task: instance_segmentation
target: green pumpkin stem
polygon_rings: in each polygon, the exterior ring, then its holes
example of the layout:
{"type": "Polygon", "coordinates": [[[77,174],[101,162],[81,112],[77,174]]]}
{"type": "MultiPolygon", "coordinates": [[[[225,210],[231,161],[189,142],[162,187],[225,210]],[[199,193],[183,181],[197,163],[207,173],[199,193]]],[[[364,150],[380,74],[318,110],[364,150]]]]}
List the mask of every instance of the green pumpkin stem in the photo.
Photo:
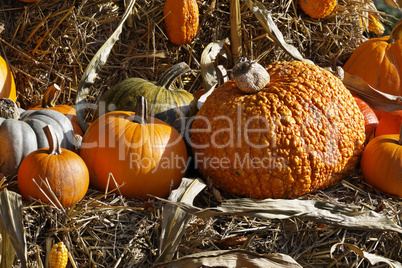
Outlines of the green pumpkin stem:
{"type": "Polygon", "coordinates": [[[41,104],[42,108],[46,108],[53,107],[56,105],[56,101],[57,101],[61,93],[61,91],[60,87],[56,84],[52,84],[45,92],[42,98],[42,102],[41,104]]]}
{"type": "Polygon", "coordinates": [[[166,89],[170,89],[171,84],[181,75],[189,71],[191,71],[190,67],[184,62],[181,62],[171,67],[164,72],[157,82],[157,85],[166,89]]]}
{"type": "Polygon", "coordinates": [[[398,40],[402,40],[402,19],[398,21],[392,30],[390,34],[390,38],[388,39],[388,43],[392,44],[398,40]]]}
{"type": "Polygon", "coordinates": [[[8,98],[1,98],[0,101],[0,116],[1,118],[10,119],[14,119],[18,120],[20,117],[19,109],[16,103],[12,100],[8,98]]]}
{"type": "Polygon", "coordinates": [[[50,125],[46,125],[43,129],[45,133],[47,140],[49,144],[49,148],[48,153],[51,155],[56,155],[61,154],[61,148],[60,143],[58,137],[55,132],[52,126],[50,125]]]}
{"type": "Polygon", "coordinates": [[[148,124],[147,115],[147,103],[146,99],[142,96],[138,96],[137,99],[136,111],[134,117],[133,122],[140,124],[148,124]]]}

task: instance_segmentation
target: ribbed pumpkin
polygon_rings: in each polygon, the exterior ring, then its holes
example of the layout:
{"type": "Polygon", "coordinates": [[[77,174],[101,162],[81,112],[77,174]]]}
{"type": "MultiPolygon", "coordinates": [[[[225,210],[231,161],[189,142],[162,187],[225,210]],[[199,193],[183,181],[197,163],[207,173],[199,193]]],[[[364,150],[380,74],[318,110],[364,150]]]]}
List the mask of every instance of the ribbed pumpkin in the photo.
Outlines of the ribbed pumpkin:
{"type": "Polygon", "coordinates": [[[362,157],[360,165],[365,181],[374,187],[385,192],[402,197],[402,128],[401,126],[399,134],[391,134],[378,136],[371,140],[365,148],[362,157]]]}
{"type": "Polygon", "coordinates": [[[193,40],[197,33],[199,26],[199,12],[198,5],[196,0],[166,0],[163,8],[166,31],[168,37],[171,42],[177,45],[189,44],[193,40]]]}
{"type": "Polygon", "coordinates": [[[192,94],[185,90],[172,87],[171,84],[181,75],[191,70],[187,64],[183,62],[170,67],[160,78],[157,82],[150,81],[140,78],[130,78],[120,82],[104,93],[101,97],[99,103],[99,108],[98,112],[100,115],[113,110],[130,111],[135,111],[138,96],[142,96],[147,100],[149,108],[148,115],[159,119],[168,123],[174,122],[177,118],[194,116],[197,112],[197,101],[192,94]]]}
{"type": "Polygon", "coordinates": [[[119,191],[125,196],[145,199],[149,198],[148,194],[161,197],[166,197],[170,191],[178,186],[186,170],[187,158],[186,146],[181,136],[173,127],[158,119],[146,115],[146,99],[140,96],[138,100],[136,113],[124,111],[117,111],[106,113],[93,122],[84,134],[80,153],[89,168],[92,185],[104,191],[107,189],[112,190],[119,184],[119,191]]]}
{"type": "Polygon", "coordinates": [[[51,198],[50,192],[46,188],[41,179],[47,180],[51,189],[63,207],[69,207],[82,199],[85,195],[88,189],[89,183],[89,172],[83,160],[75,153],[66,149],[62,149],[57,136],[52,126],[47,124],[43,129],[49,144],[49,148],[37,149],[24,158],[18,170],[18,187],[22,196],[27,199],[31,197],[38,199],[46,203],[56,203],[51,198]],[[47,198],[41,190],[42,189],[49,198],[47,198]]]}
{"type": "Polygon", "coordinates": [[[9,98],[13,100],[14,101],[16,101],[16,88],[14,78],[10,68],[4,59],[0,55],[0,98],[9,98]]]}
{"type": "Polygon", "coordinates": [[[336,7],[337,1],[338,0],[298,0],[298,4],[303,11],[312,18],[323,18],[330,14],[334,9],[336,7]]]}
{"type": "Polygon", "coordinates": [[[74,133],[82,136],[83,132],[78,122],[76,110],[72,106],[68,105],[61,105],[63,104],[55,105],[61,93],[60,87],[56,84],[52,84],[46,91],[43,95],[41,105],[29,108],[29,110],[34,110],[49,109],[57,111],[65,115],[71,122],[73,127],[74,133]]]}
{"type": "Polygon", "coordinates": [[[402,96],[402,72],[401,68],[402,64],[402,19],[395,26],[390,35],[377,38],[372,38],[364,42],[358,46],[344,65],[343,69],[350,74],[359,76],[374,88],[382,92],[398,96],[402,96]]]}
{"type": "Polygon", "coordinates": [[[74,136],[71,122],[62,114],[53,110],[39,110],[35,111],[31,110],[20,113],[18,108],[12,100],[4,98],[0,100],[0,164],[0,172],[7,176],[12,176],[16,175],[19,166],[21,162],[28,154],[37,149],[42,148],[49,147],[45,133],[43,131],[43,127],[47,125],[52,125],[58,137],[61,142],[61,146],[70,150],[74,150],[74,136]]]}
{"type": "Polygon", "coordinates": [[[213,180],[216,187],[234,194],[255,198],[285,198],[297,196],[334,185],[354,170],[360,158],[365,139],[365,131],[364,118],[352,96],[340,80],[331,73],[317,66],[304,62],[292,61],[294,62],[276,62],[267,67],[271,81],[260,91],[254,94],[244,94],[233,81],[226,82],[212,93],[198,112],[191,128],[191,144],[200,172],[213,180]]]}

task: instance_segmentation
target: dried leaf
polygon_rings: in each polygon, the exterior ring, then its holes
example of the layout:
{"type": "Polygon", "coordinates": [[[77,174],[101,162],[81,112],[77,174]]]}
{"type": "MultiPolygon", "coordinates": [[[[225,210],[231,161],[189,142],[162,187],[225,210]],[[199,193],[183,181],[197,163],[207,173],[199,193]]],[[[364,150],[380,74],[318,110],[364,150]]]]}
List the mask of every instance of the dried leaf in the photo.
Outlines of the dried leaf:
{"type": "Polygon", "coordinates": [[[0,267],[3,268],[12,267],[15,257],[15,251],[8,234],[7,233],[3,225],[2,221],[0,221],[0,267]]]}
{"type": "Polygon", "coordinates": [[[77,89],[76,102],[75,108],[77,112],[77,115],[80,126],[84,132],[88,129],[88,124],[84,121],[85,111],[88,105],[86,105],[86,98],[89,94],[90,86],[94,83],[97,76],[99,72],[106,62],[109,55],[114,45],[117,41],[123,29],[124,24],[126,20],[130,15],[136,0],[131,0],[129,5],[126,8],[121,20],[118,25],[116,29],[113,33],[97,52],[88,65],[83,74],[77,89]]]}
{"type": "Polygon", "coordinates": [[[396,8],[402,9],[402,0],[384,0],[384,2],[385,2],[390,6],[396,8]]]}
{"type": "Polygon", "coordinates": [[[269,38],[284,50],[288,54],[296,60],[305,61],[312,63],[310,60],[304,58],[301,54],[297,49],[297,48],[289,44],[285,41],[283,36],[273,20],[271,14],[271,12],[267,10],[263,4],[256,0],[245,0],[249,8],[254,14],[260,23],[263,28],[267,33],[269,38]]]}
{"type": "Polygon", "coordinates": [[[333,258],[333,253],[336,249],[337,247],[342,246],[346,246],[351,250],[353,251],[361,257],[368,261],[372,265],[383,262],[389,265],[389,267],[394,268],[402,268],[402,264],[398,262],[391,259],[390,259],[370,253],[364,251],[352,244],[348,243],[336,243],[331,247],[330,254],[331,254],[331,258],[333,258]]]}
{"type": "Polygon", "coordinates": [[[379,110],[388,111],[398,110],[402,109],[402,96],[395,96],[390,94],[384,93],[372,87],[366,82],[358,76],[349,74],[340,67],[338,67],[337,71],[337,75],[341,78],[345,86],[352,92],[359,96],[365,101],[370,104],[372,108],[379,110]]]}
{"type": "Polygon", "coordinates": [[[207,98],[211,95],[214,90],[212,90],[222,84],[228,80],[228,75],[226,69],[221,65],[219,65],[215,68],[216,78],[219,81],[213,85],[212,89],[210,89],[207,91],[202,95],[200,97],[197,102],[197,108],[200,109],[205,102],[207,98]]]}
{"type": "Polygon", "coordinates": [[[182,203],[166,201],[181,208],[188,213],[195,215],[202,218],[206,218],[224,215],[234,215],[265,218],[268,219],[280,219],[299,218],[303,220],[309,220],[341,227],[352,229],[391,231],[402,233],[402,228],[387,217],[373,211],[366,211],[361,208],[352,208],[339,204],[334,204],[322,201],[316,200],[280,199],[269,199],[259,200],[245,198],[235,199],[224,200],[220,206],[207,208],[204,209],[182,203]]]}
{"type": "Polygon", "coordinates": [[[227,58],[227,52],[225,48],[225,43],[228,44],[230,40],[225,39],[223,40],[209,43],[204,49],[201,55],[200,63],[201,65],[201,75],[203,80],[204,88],[204,92],[206,93],[217,85],[218,81],[218,78],[215,66],[215,62],[216,58],[219,54],[227,58]]]}
{"type": "MultiPolygon", "coordinates": [[[[185,231],[188,223],[192,216],[192,215],[185,212],[175,205],[167,203],[164,207],[162,217],[163,217],[160,244],[160,254],[155,263],[157,263],[172,260],[175,253],[185,231]]],[[[193,179],[183,178],[183,179],[180,185],[177,189],[173,190],[169,197],[171,202],[191,205],[194,199],[202,189],[204,189],[206,185],[198,179],[193,179]]]]}
{"type": "MultiPolygon", "coordinates": [[[[21,263],[22,267],[27,267],[27,250],[26,239],[24,231],[23,219],[22,210],[22,197],[15,192],[5,189],[0,192],[0,219],[2,223],[3,230],[2,231],[2,245],[3,249],[9,247],[6,240],[10,240],[13,247],[21,263]]],[[[11,257],[2,255],[1,259],[8,259],[11,257]]]]}
{"type": "Polygon", "coordinates": [[[294,259],[287,255],[278,253],[266,254],[258,254],[254,252],[243,250],[219,250],[215,251],[209,251],[197,253],[185,256],[176,260],[155,265],[153,268],[164,267],[162,268],[185,267],[236,267],[259,268],[264,268],[268,267],[273,268],[298,268],[302,267],[294,259]]]}

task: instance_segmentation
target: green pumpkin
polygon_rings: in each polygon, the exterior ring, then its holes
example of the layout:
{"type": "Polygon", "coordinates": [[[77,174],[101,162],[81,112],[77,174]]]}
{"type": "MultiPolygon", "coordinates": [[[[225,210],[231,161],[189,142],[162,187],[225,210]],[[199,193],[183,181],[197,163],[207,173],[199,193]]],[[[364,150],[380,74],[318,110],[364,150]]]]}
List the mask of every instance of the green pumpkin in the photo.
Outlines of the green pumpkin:
{"type": "Polygon", "coordinates": [[[187,64],[183,62],[171,67],[163,74],[157,82],[150,81],[140,78],[130,78],[122,81],[115,85],[101,96],[99,103],[99,108],[94,116],[94,119],[107,112],[115,110],[135,111],[136,107],[136,101],[138,96],[142,96],[148,101],[148,115],[159,119],[169,124],[180,118],[193,116],[198,112],[197,101],[193,95],[185,90],[171,87],[171,84],[182,74],[191,70],[187,64]]]}

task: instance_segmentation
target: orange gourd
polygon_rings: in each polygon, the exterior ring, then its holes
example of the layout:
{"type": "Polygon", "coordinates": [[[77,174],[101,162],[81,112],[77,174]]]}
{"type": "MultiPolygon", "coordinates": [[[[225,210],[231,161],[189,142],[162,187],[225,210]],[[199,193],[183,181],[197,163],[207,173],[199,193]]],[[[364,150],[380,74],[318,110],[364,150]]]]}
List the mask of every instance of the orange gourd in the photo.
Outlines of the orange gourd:
{"type": "Polygon", "coordinates": [[[189,44],[193,40],[197,33],[199,25],[199,12],[198,5],[196,0],[166,0],[163,11],[167,36],[171,42],[177,45],[189,44]]]}
{"type": "Polygon", "coordinates": [[[379,122],[376,129],[375,136],[378,136],[390,134],[399,134],[402,123],[402,110],[396,110],[391,112],[390,112],[383,116],[379,122]]]}
{"type": "Polygon", "coordinates": [[[75,108],[69,105],[61,105],[63,104],[55,105],[61,93],[61,90],[59,86],[54,84],[47,89],[42,98],[41,105],[29,108],[29,110],[34,110],[49,109],[57,111],[65,115],[70,121],[72,125],[74,133],[82,136],[83,132],[78,122],[77,114],[75,108]]]}
{"type": "Polygon", "coordinates": [[[255,198],[289,198],[329,187],[336,184],[344,177],[354,171],[360,159],[365,140],[365,131],[364,118],[352,96],[340,80],[331,73],[317,66],[306,62],[273,62],[267,69],[271,79],[264,88],[253,94],[247,94],[241,91],[234,81],[228,81],[212,92],[199,110],[191,127],[190,142],[200,171],[204,176],[212,179],[216,187],[230,193],[255,198]]]}
{"type": "Polygon", "coordinates": [[[16,99],[16,88],[14,79],[13,75],[9,66],[4,59],[0,55],[0,98],[8,98],[14,101],[15,103],[16,99]]]}
{"type": "Polygon", "coordinates": [[[364,179],[367,183],[384,192],[402,197],[402,178],[401,174],[402,168],[402,126],[398,134],[381,135],[376,137],[368,143],[363,152],[360,165],[364,179]]]}
{"type": "Polygon", "coordinates": [[[146,199],[152,195],[166,198],[170,191],[178,186],[186,170],[187,160],[187,153],[185,144],[179,133],[171,126],[160,120],[147,115],[145,98],[141,96],[137,100],[137,107],[136,112],[124,111],[115,111],[104,114],[91,123],[84,135],[81,146],[80,154],[86,163],[90,171],[91,184],[102,191],[114,189],[118,186],[122,186],[117,190],[124,196],[146,199]]]}
{"type": "Polygon", "coordinates": [[[50,187],[63,207],[69,207],[82,199],[85,195],[88,189],[89,183],[89,173],[87,167],[82,159],[76,153],[60,147],[60,143],[51,125],[48,125],[43,128],[47,138],[50,147],[36,150],[31,153],[24,158],[18,170],[18,187],[22,196],[27,199],[31,197],[38,199],[46,203],[55,203],[41,179],[48,181],[50,187]],[[41,189],[46,193],[47,197],[42,193],[41,189]]]}
{"type": "Polygon", "coordinates": [[[298,4],[303,11],[312,18],[323,18],[330,14],[334,9],[336,7],[337,1],[338,0],[298,0],[298,4]]]}
{"type": "Polygon", "coordinates": [[[364,42],[358,46],[344,65],[343,69],[350,74],[359,76],[374,88],[382,92],[397,96],[402,96],[402,72],[401,68],[402,64],[402,20],[400,20],[394,27],[390,35],[376,38],[372,38],[364,42]]]}

